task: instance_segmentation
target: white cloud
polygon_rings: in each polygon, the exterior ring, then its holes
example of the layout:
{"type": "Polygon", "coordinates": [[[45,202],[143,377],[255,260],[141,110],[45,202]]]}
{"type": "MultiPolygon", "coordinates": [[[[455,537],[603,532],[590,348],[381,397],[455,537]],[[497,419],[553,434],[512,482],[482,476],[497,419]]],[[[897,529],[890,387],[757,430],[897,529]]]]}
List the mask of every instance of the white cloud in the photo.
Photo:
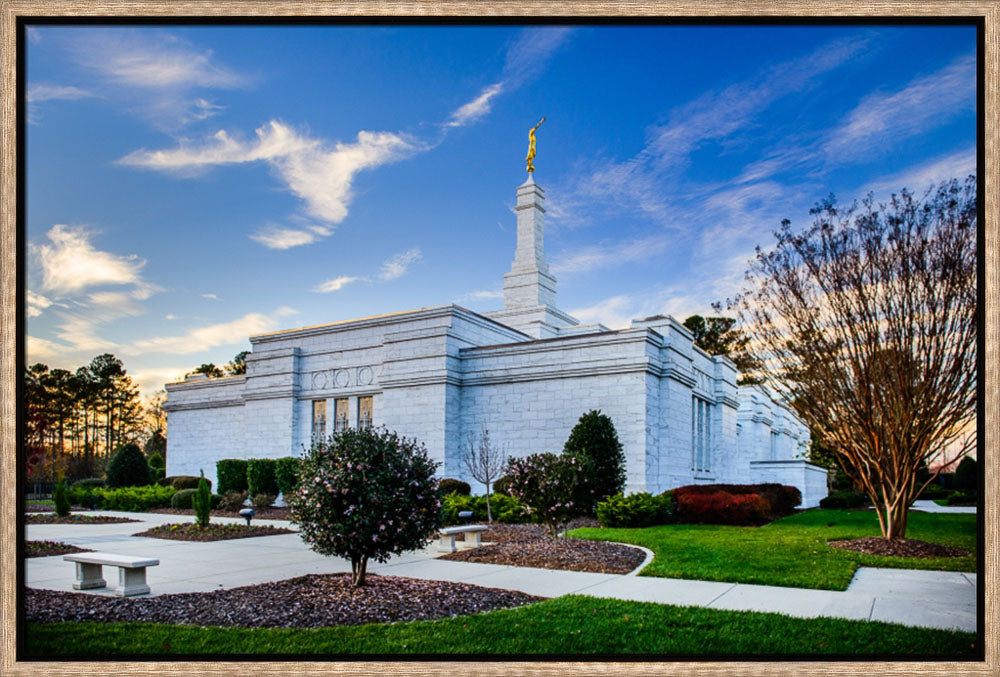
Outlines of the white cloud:
{"type": "Polygon", "coordinates": [[[140,272],[146,262],[133,255],[121,256],[96,249],[90,239],[96,234],[81,227],[73,227],[59,224],[52,227],[47,234],[49,244],[32,245],[31,249],[39,263],[42,275],[42,289],[58,293],[76,292],[91,286],[108,285],[141,284],[140,272]]]}
{"type": "Polygon", "coordinates": [[[25,354],[25,360],[27,364],[32,364],[40,362],[48,364],[62,357],[66,352],[68,347],[48,340],[29,335],[26,337],[25,354]]]}
{"type": "Polygon", "coordinates": [[[457,299],[458,302],[469,301],[486,300],[499,299],[503,298],[503,292],[500,290],[477,290],[464,295],[457,299]]]}
{"type": "Polygon", "coordinates": [[[619,329],[627,327],[634,316],[632,312],[635,303],[632,297],[626,294],[608,298],[588,307],[572,309],[568,313],[579,320],[584,324],[593,323],[600,323],[611,329],[619,329]]]}
{"type": "Polygon", "coordinates": [[[959,114],[974,111],[976,104],[976,67],[974,55],[967,55],[930,75],[914,79],[903,88],[893,93],[874,93],[864,98],[848,115],[840,127],[833,132],[824,150],[830,156],[842,159],[870,154],[876,147],[888,148],[887,138],[898,140],[918,134],[929,128],[939,126],[959,114]]]}
{"type": "Polygon", "coordinates": [[[216,294],[212,293],[205,293],[201,295],[201,297],[206,299],[213,300],[219,300],[219,298],[216,294]]]}
{"type": "Polygon", "coordinates": [[[166,320],[172,321],[178,319],[178,316],[169,313],[164,316],[166,320]]]}
{"type": "Polygon", "coordinates": [[[49,298],[27,289],[26,299],[27,305],[27,313],[28,317],[36,317],[41,315],[46,308],[50,307],[53,303],[49,298]]]}
{"type": "Polygon", "coordinates": [[[165,383],[175,382],[183,379],[185,374],[191,370],[191,365],[185,366],[153,368],[145,368],[135,372],[128,372],[132,379],[139,387],[142,395],[147,396],[162,388],[165,383]]]}
{"type": "MultiPolygon", "coordinates": [[[[394,162],[422,149],[421,144],[404,136],[388,132],[359,131],[355,142],[331,144],[305,136],[279,121],[273,120],[256,130],[256,139],[244,142],[233,138],[226,131],[220,131],[204,143],[195,145],[183,143],[175,149],[153,151],[139,149],[118,160],[122,164],[192,176],[212,166],[262,161],[270,165],[291,192],[303,200],[308,214],[325,222],[335,224],[346,218],[353,197],[352,184],[358,172],[394,162]]],[[[266,246],[274,248],[286,248],[310,243],[332,232],[329,227],[320,225],[305,229],[270,227],[250,236],[266,246]]]]}
{"type": "Polygon", "coordinates": [[[251,335],[275,329],[280,318],[296,313],[294,309],[283,307],[270,314],[250,313],[231,321],[195,328],[181,335],[159,337],[139,340],[121,350],[125,354],[161,353],[182,354],[191,354],[219,346],[240,344],[251,335]]]}
{"type": "Polygon", "coordinates": [[[457,127],[465,125],[475,121],[490,112],[492,105],[492,100],[503,91],[503,83],[495,83],[483,89],[481,93],[474,99],[463,105],[453,112],[451,118],[447,124],[450,127],[457,127]]]}
{"type": "Polygon", "coordinates": [[[422,260],[422,254],[420,248],[416,247],[396,255],[384,262],[379,273],[379,279],[386,281],[396,279],[406,273],[410,265],[422,260]]]}
{"type": "Polygon", "coordinates": [[[562,252],[553,260],[552,271],[557,274],[592,271],[647,259],[662,254],[670,242],[670,238],[664,233],[647,237],[613,244],[593,245],[568,252],[562,252]]]}
{"type": "Polygon", "coordinates": [[[94,94],[86,90],[73,86],[56,85],[45,83],[40,83],[28,87],[26,94],[27,103],[35,103],[52,100],[76,100],[84,98],[94,97],[94,94]]]}
{"type": "Polygon", "coordinates": [[[347,276],[341,276],[326,281],[314,288],[313,291],[319,293],[328,293],[340,290],[341,289],[348,284],[356,281],[360,278],[347,276]]]}
{"type": "Polygon", "coordinates": [[[876,199],[886,199],[890,193],[897,193],[903,188],[908,188],[916,197],[922,197],[924,191],[935,185],[953,178],[961,180],[977,171],[976,162],[976,148],[970,147],[956,152],[904,170],[894,174],[876,179],[865,186],[860,192],[863,194],[874,193],[876,199]]]}

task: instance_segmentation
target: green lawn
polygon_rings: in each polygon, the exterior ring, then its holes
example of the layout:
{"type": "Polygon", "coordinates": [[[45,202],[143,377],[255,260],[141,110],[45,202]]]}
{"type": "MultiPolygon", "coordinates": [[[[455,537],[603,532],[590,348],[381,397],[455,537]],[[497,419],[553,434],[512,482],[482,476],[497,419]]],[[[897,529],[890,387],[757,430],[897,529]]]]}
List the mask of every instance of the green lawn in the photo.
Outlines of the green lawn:
{"type": "Polygon", "coordinates": [[[799,619],[773,614],[730,611],[568,596],[513,609],[441,620],[314,629],[249,629],[130,623],[27,623],[26,648],[28,657],[63,657],[218,654],[483,654],[506,655],[541,654],[663,654],[673,656],[846,656],[974,658],[978,651],[974,633],[925,629],[883,623],[834,619],[799,619]]]}
{"type": "Polygon", "coordinates": [[[826,541],[880,535],[876,514],[869,510],[810,510],[758,527],[740,527],[681,524],[638,529],[583,528],[570,532],[577,537],[642,545],[656,554],[641,575],[838,590],[845,590],[858,566],[969,571],[976,571],[976,514],[941,514],[910,512],[906,537],[962,548],[972,553],[969,557],[924,559],[879,557],[828,547],[826,541]]]}

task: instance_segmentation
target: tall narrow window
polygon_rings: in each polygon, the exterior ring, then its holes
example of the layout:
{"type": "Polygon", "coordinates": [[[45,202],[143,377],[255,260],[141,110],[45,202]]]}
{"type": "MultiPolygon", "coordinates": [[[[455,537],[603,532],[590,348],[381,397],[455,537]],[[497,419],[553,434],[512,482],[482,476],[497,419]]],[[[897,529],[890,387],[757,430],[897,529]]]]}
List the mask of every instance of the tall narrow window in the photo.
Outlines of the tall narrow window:
{"type": "Polygon", "coordinates": [[[335,400],[335,416],[334,431],[339,432],[345,430],[348,426],[348,406],[349,400],[346,398],[339,398],[335,400]]]}
{"type": "Polygon", "coordinates": [[[358,429],[372,428],[372,420],[373,396],[367,396],[365,397],[360,397],[358,401],[358,429]]]}
{"type": "Polygon", "coordinates": [[[778,456],[777,455],[778,447],[779,433],[772,431],[770,437],[770,460],[777,460],[778,456]]]}
{"type": "Polygon", "coordinates": [[[326,400],[314,400],[312,403],[312,442],[322,441],[326,435],[326,400]]]}
{"type": "Polygon", "coordinates": [[[712,405],[708,402],[697,397],[692,397],[692,449],[691,470],[696,471],[709,471],[711,467],[711,423],[712,405]]]}

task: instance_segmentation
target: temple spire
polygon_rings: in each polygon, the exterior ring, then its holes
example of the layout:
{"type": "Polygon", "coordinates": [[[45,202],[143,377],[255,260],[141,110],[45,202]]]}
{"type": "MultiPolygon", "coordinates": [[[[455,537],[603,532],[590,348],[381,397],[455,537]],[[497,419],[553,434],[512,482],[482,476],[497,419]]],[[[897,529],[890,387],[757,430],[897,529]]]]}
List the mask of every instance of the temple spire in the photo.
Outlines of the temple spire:
{"type": "Polygon", "coordinates": [[[543,306],[555,306],[556,280],[549,272],[544,250],[544,190],[534,182],[533,175],[529,173],[527,181],[517,188],[517,225],[515,257],[509,272],[504,275],[503,293],[505,310],[543,306]]]}

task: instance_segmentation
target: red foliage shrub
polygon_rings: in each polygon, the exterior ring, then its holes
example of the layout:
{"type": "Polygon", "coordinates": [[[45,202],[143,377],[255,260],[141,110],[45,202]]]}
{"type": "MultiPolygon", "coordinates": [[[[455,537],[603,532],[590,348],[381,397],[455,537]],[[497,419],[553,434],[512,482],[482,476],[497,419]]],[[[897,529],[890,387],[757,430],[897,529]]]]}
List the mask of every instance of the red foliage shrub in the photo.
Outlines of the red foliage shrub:
{"type": "Polygon", "coordinates": [[[761,484],[715,484],[687,485],[673,489],[675,500],[684,495],[707,495],[722,492],[733,495],[741,495],[756,494],[761,496],[769,503],[769,511],[777,515],[783,515],[790,512],[801,503],[801,493],[796,487],[774,483],[763,483],[761,484]]]}
{"type": "Polygon", "coordinates": [[[743,494],[732,494],[721,490],[713,493],[685,492],[678,494],[676,489],[674,495],[677,505],[676,511],[680,521],[711,524],[744,525],[754,525],[766,522],[770,511],[770,505],[767,500],[758,494],[747,493],[743,494]]]}

